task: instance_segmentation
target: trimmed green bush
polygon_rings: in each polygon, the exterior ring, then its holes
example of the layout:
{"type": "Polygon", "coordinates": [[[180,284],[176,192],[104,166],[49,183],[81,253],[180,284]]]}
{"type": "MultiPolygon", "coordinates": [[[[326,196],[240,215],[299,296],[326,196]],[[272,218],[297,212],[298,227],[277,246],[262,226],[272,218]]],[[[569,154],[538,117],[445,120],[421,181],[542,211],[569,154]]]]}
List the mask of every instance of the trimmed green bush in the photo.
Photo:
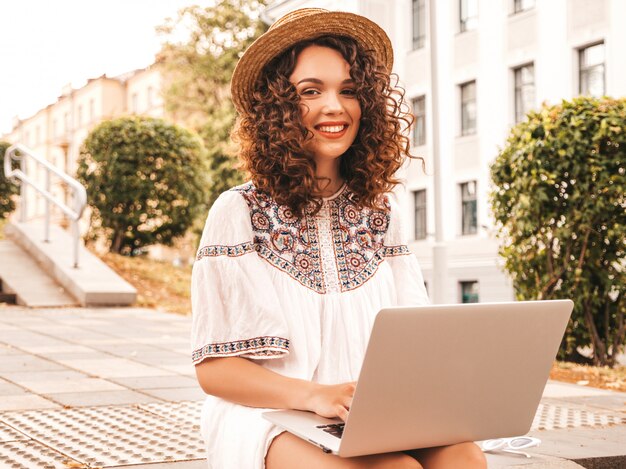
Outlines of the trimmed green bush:
{"type": "Polygon", "coordinates": [[[184,234],[205,202],[204,190],[207,172],[203,161],[204,147],[200,138],[195,134],[181,127],[167,123],[163,120],[145,117],[126,117],[103,122],[93,129],[83,144],[78,164],[77,177],[87,187],[89,204],[92,209],[91,237],[104,235],[110,243],[110,251],[130,255],[137,253],[144,247],[156,243],[170,245],[175,238],[184,234]]]}
{"type": "Polygon", "coordinates": [[[15,205],[14,196],[19,193],[19,186],[5,177],[4,170],[4,156],[6,151],[12,144],[4,141],[0,141],[0,218],[5,218],[15,210],[15,205]]]}
{"type": "Polygon", "coordinates": [[[494,188],[490,199],[501,241],[500,254],[505,258],[505,267],[511,277],[518,299],[545,299],[570,298],[576,303],[559,355],[561,359],[583,361],[576,348],[592,346],[594,364],[614,366],[617,354],[624,349],[626,330],[625,317],[626,267],[626,99],[580,97],[554,106],[543,106],[539,111],[529,113],[527,120],[513,127],[505,147],[497,157],[490,171],[494,188]]]}

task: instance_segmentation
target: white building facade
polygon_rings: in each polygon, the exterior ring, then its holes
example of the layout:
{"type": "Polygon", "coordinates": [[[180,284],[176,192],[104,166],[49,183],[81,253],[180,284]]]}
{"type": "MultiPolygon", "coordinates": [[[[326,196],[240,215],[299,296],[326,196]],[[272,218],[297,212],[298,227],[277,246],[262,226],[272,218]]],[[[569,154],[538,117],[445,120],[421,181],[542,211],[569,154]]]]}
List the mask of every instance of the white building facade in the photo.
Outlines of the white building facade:
{"type": "MultiPolygon", "coordinates": [[[[73,88],[69,85],[63,89],[57,101],[43,108],[32,116],[22,120],[16,119],[11,132],[2,136],[1,140],[23,144],[55,166],[71,175],[75,175],[81,146],[91,130],[102,121],[125,115],[141,114],[156,117],[163,117],[163,101],[161,95],[161,75],[154,66],[115,77],[102,76],[88,80],[86,84],[79,88],[73,88]]],[[[28,205],[29,218],[41,216],[44,212],[45,199],[37,194],[31,188],[27,188],[29,200],[37,201],[28,205]]],[[[69,195],[65,186],[54,178],[51,193],[68,203],[69,195]]],[[[29,173],[43,186],[44,172],[30,160],[29,173]]]]}
{"type": "MultiPolygon", "coordinates": [[[[440,303],[506,301],[514,298],[513,287],[502,270],[489,207],[490,178],[489,167],[506,140],[510,127],[543,102],[552,104],[583,94],[618,97],[626,96],[626,55],[623,50],[626,39],[626,2],[617,0],[437,0],[436,5],[436,30],[439,152],[442,233],[445,271],[440,303]]],[[[433,291],[433,251],[435,244],[435,189],[433,141],[433,107],[431,79],[429,0],[285,0],[275,2],[265,11],[264,18],[270,22],[296,8],[313,7],[354,12],[370,18],[384,28],[392,40],[395,55],[394,72],[398,74],[416,118],[413,134],[413,153],[425,157],[426,175],[417,161],[409,164],[403,176],[406,182],[397,192],[404,211],[405,230],[412,249],[420,261],[429,293],[433,291]]]]}

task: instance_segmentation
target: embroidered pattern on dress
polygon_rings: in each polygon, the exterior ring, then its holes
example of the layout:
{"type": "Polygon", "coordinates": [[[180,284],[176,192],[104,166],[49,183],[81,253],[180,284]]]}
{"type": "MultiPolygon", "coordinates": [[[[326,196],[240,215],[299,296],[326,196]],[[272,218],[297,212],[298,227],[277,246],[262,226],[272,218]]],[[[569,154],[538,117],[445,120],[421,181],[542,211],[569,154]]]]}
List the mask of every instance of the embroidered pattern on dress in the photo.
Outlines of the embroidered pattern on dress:
{"type": "Polygon", "coordinates": [[[194,364],[198,363],[206,358],[220,356],[228,356],[247,355],[267,357],[277,357],[281,356],[289,351],[289,340],[284,338],[278,337],[265,336],[249,339],[229,342],[208,344],[192,352],[192,360],[194,364]]]}
{"type": "MultiPolygon", "coordinates": [[[[406,246],[383,246],[384,238],[390,223],[389,202],[385,199],[386,210],[358,209],[352,198],[352,193],[345,188],[335,197],[324,201],[323,209],[315,216],[307,215],[297,218],[288,207],[278,205],[268,196],[257,191],[252,182],[230,189],[239,192],[244,198],[250,210],[250,217],[254,235],[253,248],[245,243],[241,249],[247,253],[253,249],[264,259],[308,288],[319,293],[344,292],[358,288],[372,277],[385,257],[411,254],[406,246]]],[[[208,250],[206,255],[219,255],[220,249],[208,250]]],[[[237,255],[227,251],[226,255],[237,255]]]]}
{"type": "Polygon", "coordinates": [[[220,245],[213,245],[205,246],[199,249],[197,255],[196,260],[200,260],[204,257],[216,257],[220,256],[237,257],[256,251],[253,242],[247,242],[241,244],[232,246],[220,245]]]}

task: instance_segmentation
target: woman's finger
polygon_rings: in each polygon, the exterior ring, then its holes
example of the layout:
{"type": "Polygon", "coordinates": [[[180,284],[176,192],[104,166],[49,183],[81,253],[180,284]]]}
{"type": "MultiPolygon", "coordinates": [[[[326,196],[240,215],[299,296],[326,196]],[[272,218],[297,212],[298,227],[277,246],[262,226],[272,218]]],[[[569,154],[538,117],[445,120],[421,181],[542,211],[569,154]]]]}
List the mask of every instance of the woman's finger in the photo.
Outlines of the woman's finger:
{"type": "Polygon", "coordinates": [[[347,419],[349,411],[345,407],[341,406],[340,407],[338,410],[338,415],[341,420],[345,422],[347,419]]]}

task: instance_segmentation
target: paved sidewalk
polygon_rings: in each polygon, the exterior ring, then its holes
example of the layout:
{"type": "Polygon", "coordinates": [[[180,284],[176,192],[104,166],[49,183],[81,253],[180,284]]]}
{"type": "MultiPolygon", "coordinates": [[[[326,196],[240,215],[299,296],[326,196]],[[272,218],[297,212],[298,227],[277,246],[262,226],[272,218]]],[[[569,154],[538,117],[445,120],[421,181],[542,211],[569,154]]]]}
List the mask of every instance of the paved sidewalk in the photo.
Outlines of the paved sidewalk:
{"type": "MultiPolygon", "coordinates": [[[[188,347],[190,318],[141,308],[76,308],[32,309],[0,305],[0,468],[123,467],[129,469],[205,469],[203,444],[199,434],[198,422],[203,394],[197,385],[188,347]]],[[[561,383],[551,382],[547,386],[530,434],[543,439],[541,445],[528,451],[533,457],[501,453],[488,455],[489,468],[626,468],[626,394],[561,383]]]]}

